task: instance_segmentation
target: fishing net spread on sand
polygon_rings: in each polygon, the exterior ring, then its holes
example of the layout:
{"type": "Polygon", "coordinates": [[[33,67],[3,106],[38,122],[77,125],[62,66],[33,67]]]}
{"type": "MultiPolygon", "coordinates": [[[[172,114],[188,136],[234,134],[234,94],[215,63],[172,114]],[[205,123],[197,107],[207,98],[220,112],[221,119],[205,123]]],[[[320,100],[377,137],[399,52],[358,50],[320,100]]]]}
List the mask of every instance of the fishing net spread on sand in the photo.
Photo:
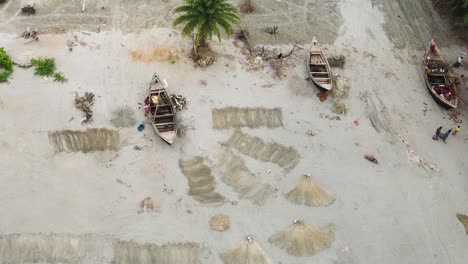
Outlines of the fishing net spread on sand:
{"type": "Polygon", "coordinates": [[[248,236],[238,246],[232,250],[222,254],[222,258],[225,264],[271,264],[271,262],[263,251],[258,244],[254,241],[252,237],[248,236]]]}
{"type": "Polygon", "coordinates": [[[211,172],[211,169],[204,163],[204,159],[201,157],[195,157],[191,159],[179,160],[179,166],[182,172],[187,179],[189,187],[189,195],[193,197],[196,200],[202,203],[209,204],[217,206],[221,206],[224,202],[225,198],[217,192],[215,190],[215,179],[211,172]]]}
{"type": "Polygon", "coordinates": [[[303,220],[295,219],[293,225],[288,228],[288,229],[277,234],[271,237],[269,241],[280,248],[286,250],[288,254],[296,256],[309,256],[325,249],[329,248],[334,240],[334,231],[332,227],[328,227],[324,229],[320,229],[310,225],[305,224],[303,220]]]}
{"type": "Polygon", "coordinates": [[[272,128],[281,127],[283,126],[282,119],[283,117],[281,108],[265,109],[267,108],[246,108],[226,107],[228,108],[214,109],[212,111],[213,128],[218,129],[224,129],[245,127],[254,128],[265,127],[272,128]]]}
{"type": "Polygon", "coordinates": [[[100,264],[175,264],[200,264],[200,256],[203,249],[199,244],[190,242],[165,244],[160,246],[152,244],[144,244],[117,240],[110,238],[93,235],[51,234],[14,234],[10,235],[0,236],[0,263],[5,264],[24,264],[29,263],[52,264],[81,264],[85,263],[100,264]]]}
{"type": "Polygon", "coordinates": [[[273,142],[266,142],[260,138],[251,136],[247,134],[243,133],[239,130],[236,130],[226,143],[226,145],[237,150],[243,154],[251,157],[257,160],[274,163],[285,169],[286,171],[293,170],[300,161],[301,157],[297,151],[293,147],[287,146],[273,142]]]}
{"type": "Polygon", "coordinates": [[[239,156],[235,154],[229,149],[223,148],[218,157],[217,164],[223,176],[222,177],[223,182],[234,189],[239,195],[239,199],[248,199],[253,203],[260,206],[265,204],[273,195],[274,189],[270,184],[266,183],[262,184],[261,179],[248,170],[243,159],[239,156]]]}
{"type": "Polygon", "coordinates": [[[104,129],[97,129],[93,128],[82,131],[65,130],[48,132],[48,135],[50,144],[55,152],[81,152],[85,153],[95,151],[118,150],[120,141],[119,131],[104,129]]]}
{"type": "Polygon", "coordinates": [[[291,191],[287,193],[287,199],[293,203],[298,204],[303,204],[307,206],[317,207],[322,206],[327,206],[333,203],[335,199],[323,190],[312,178],[309,174],[304,174],[299,181],[295,187],[291,191]]]}
{"type": "Polygon", "coordinates": [[[130,107],[126,106],[117,109],[112,113],[112,117],[110,121],[115,127],[122,128],[127,127],[131,127],[135,126],[137,122],[135,116],[134,112],[130,107]]]}

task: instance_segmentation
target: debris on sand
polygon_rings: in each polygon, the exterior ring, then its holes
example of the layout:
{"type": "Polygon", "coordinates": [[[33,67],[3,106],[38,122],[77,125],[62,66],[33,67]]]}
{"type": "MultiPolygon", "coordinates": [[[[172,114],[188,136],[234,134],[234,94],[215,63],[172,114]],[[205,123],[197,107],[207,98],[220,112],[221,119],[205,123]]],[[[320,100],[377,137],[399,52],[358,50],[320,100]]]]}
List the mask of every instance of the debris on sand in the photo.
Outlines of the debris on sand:
{"type": "Polygon", "coordinates": [[[371,162],[376,163],[374,164],[378,164],[378,160],[372,155],[365,155],[364,158],[371,162]]]}
{"type": "Polygon", "coordinates": [[[320,113],[320,117],[325,119],[334,120],[341,120],[341,118],[337,115],[331,115],[320,113]]]}
{"type": "Polygon", "coordinates": [[[259,138],[243,133],[240,130],[236,130],[225,144],[229,147],[236,149],[241,153],[261,161],[274,163],[288,171],[294,168],[299,162],[301,158],[297,151],[292,147],[285,146],[274,142],[266,142],[259,138]]]}
{"type": "Polygon", "coordinates": [[[271,262],[263,251],[257,243],[253,239],[251,236],[247,236],[237,247],[232,250],[222,254],[222,258],[225,264],[271,264],[271,262]]]}
{"type": "Polygon", "coordinates": [[[313,207],[328,206],[336,200],[323,190],[312,178],[309,174],[304,174],[303,176],[297,184],[287,195],[287,199],[293,203],[302,205],[302,204],[313,207]]]}
{"type": "Polygon", "coordinates": [[[2,4],[6,3],[7,0],[0,0],[0,4],[2,4]]]}
{"type": "Polygon", "coordinates": [[[339,76],[340,75],[334,75],[333,78],[334,84],[335,84],[333,88],[330,92],[331,97],[335,99],[344,99],[348,97],[349,95],[350,86],[347,78],[339,76]]]}
{"type": "Polygon", "coordinates": [[[329,65],[332,67],[344,68],[345,63],[345,59],[346,60],[344,55],[338,55],[336,56],[332,56],[334,57],[327,58],[329,65]]]}
{"type": "Polygon", "coordinates": [[[142,149],[143,148],[137,145],[135,145],[133,149],[137,151],[141,151],[142,149]]]}
{"type": "Polygon", "coordinates": [[[448,112],[449,120],[451,120],[455,123],[461,123],[463,122],[461,118],[460,117],[460,112],[453,110],[451,110],[448,112]]]}
{"type": "Polygon", "coordinates": [[[326,101],[328,97],[328,93],[320,92],[315,95],[319,98],[320,102],[322,102],[326,101]]]}
{"type": "Polygon", "coordinates": [[[118,150],[120,141],[119,140],[119,132],[117,131],[106,129],[97,129],[93,128],[85,131],[81,131],[65,130],[49,132],[48,136],[50,144],[51,144],[55,153],[62,152],[81,152],[86,153],[95,151],[118,150]]]}
{"type": "Polygon", "coordinates": [[[139,205],[140,211],[139,209],[138,213],[147,212],[151,212],[158,211],[160,208],[160,204],[156,202],[153,201],[151,197],[146,197],[141,201],[140,201],[139,205]]]}
{"type": "Polygon", "coordinates": [[[181,111],[187,108],[187,105],[189,101],[187,98],[182,95],[178,94],[171,94],[170,96],[171,100],[175,107],[176,112],[177,111],[181,111]]]}
{"type": "Polygon", "coordinates": [[[36,40],[40,40],[39,39],[37,36],[38,33],[36,28],[36,30],[31,30],[28,26],[27,28],[20,36],[26,39],[30,39],[31,37],[32,41],[36,40]]]}
{"type": "Polygon", "coordinates": [[[295,219],[292,226],[291,226],[286,230],[279,233],[270,238],[269,241],[280,248],[286,250],[288,254],[295,256],[311,256],[318,252],[330,247],[334,239],[334,230],[330,226],[324,229],[320,229],[310,225],[305,224],[303,220],[295,219]]]}
{"type": "Polygon", "coordinates": [[[128,127],[132,127],[136,125],[137,121],[136,121],[134,112],[130,107],[126,106],[119,108],[112,113],[112,117],[110,121],[115,127],[121,128],[128,127]]]}
{"type": "Polygon", "coordinates": [[[219,231],[222,232],[230,228],[230,223],[229,216],[225,215],[216,215],[211,218],[209,223],[211,230],[219,231]]]}
{"type": "Polygon", "coordinates": [[[22,14],[29,15],[34,15],[36,12],[36,10],[33,5],[27,5],[21,8],[21,10],[22,14]]]}
{"type": "Polygon", "coordinates": [[[221,206],[224,202],[225,198],[217,192],[215,190],[215,179],[212,174],[211,170],[205,163],[202,157],[197,156],[191,159],[183,160],[179,160],[179,166],[182,172],[187,179],[188,183],[190,189],[188,194],[198,201],[202,203],[209,204],[216,206],[221,206]]]}
{"type": "Polygon", "coordinates": [[[311,137],[316,136],[316,133],[314,131],[310,130],[306,131],[308,132],[305,132],[306,135],[311,137]]]}
{"type": "Polygon", "coordinates": [[[202,57],[196,61],[196,62],[199,67],[205,67],[209,66],[213,64],[215,60],[214,57],[210,56],[204,56],[202,57]]]}
{"type": "Polygon", "coordinates": [[[348,109],[347,105],[339,100],[335,99],[333,103],[332,110],[332,112],[336,114],[340,114],[345,115],[347,113],[347,109],[348,109]]]}
{"type": "Polygon", "coordinates": [[[271,109],[263,108],[246,108],[226,107],[228,108],[217,109],[213,109],[212,112],[213,127],[216,129],[224,129],[246,127],[253,128],[266,127],[270,128],[283,127],[282,118],[283,117],[281,108],[275,108],[271,109]]]}
{"type": "Polygon", "coordinates": [[[468,216],[466,215],[460,214],[458,214],[456,215],[458,219],[463,225],[465,229],[466,234],[468,235],[468,216]]]}
{"type": "Polygon", "coordinates": [[[85,113],[85,115],[81,121],[83,123],[89,122],[92,120],[93,112],[91,109],[92,104],[93,106],[94,100],[94,94],[90,92],[86,92],[83,96],[79,96],[77,92],[75,92],[75,102],[74,100],[75,107],[81,110],[85,113]]]}

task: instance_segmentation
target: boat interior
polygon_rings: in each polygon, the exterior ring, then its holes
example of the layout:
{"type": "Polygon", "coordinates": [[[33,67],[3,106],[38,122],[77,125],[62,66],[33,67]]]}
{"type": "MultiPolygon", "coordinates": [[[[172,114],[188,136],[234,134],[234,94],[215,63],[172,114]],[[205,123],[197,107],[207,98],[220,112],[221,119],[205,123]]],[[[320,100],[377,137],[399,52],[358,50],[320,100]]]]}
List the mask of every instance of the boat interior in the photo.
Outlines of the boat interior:
{"type": "Polygon", "coordinates": [[[326,60],[322,54],[318,52],[315,55],[314,52],[311,52],[310,57],[309,65],[309,69],[310,73],[316,82],[320,83],[327,84],[331,83],[330,73],[329,72],[328,73],[326,60]]]}

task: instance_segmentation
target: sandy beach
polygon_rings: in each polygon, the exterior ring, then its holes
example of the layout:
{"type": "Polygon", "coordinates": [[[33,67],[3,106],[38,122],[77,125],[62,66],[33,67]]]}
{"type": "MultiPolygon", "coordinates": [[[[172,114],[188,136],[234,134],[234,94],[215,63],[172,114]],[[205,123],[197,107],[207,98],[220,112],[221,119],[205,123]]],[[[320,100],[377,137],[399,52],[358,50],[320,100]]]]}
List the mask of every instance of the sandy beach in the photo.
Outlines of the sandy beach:
{"type": "MultiPolygon", "coordinates": [[[[468,236],[456,213],[468,215],[468,132],[466,104],[462,101],[457,109],[448,111],[433,101],[424,83],[422,60],[429,41],[434,36],[447,60],[453,62],[468,47],[451,36],[448,25],[432,8],[431,1],[335,0],[254,1],[256,12],[241,15],[242,26],[250,31],[254,44],[287,53],[295,42],[299,48],[285,62],[283,73],[278,77],[266,62],[253,63],[246,55],[242,42],[233,38],[209,42],[217,60],[207,68],[196,67],[190,58],[191,40],[181,37],[179,29],[171,26],[179,0],[159,1],[86,1],[86,12],[81,13],[81,1],[37,0],[37,15],[23,17],[18,11],[27,1],[11,0],[0,6],[0,44],[13,59],[51,57],[69,82],[62,84],[34,75],[34,70],[15,67],[9,82],[0,84],[0,205],[0,263],[151,263],[212,264],[223,263],[221,255],[237,246],[249,234],[273,263],[291,264],[438,263],[463,264],[468,258],[468,236]],[[154,72],[167,81],[169,94],[182,94],[189,100],[187,108],[177,113],[180,134],[172,146],[158,137],[144,115],[143,101],[148,94],[148,86],[154,72]],[[345,55],[345,68],[332,68],[337,84],[350,93],[342,98],[329,97],[322,103],[316,95],[319,91],[307,77],[305,61],[313,34],[317,36],[328,56],[345,55]],[[335,236],[330,247],[310,256],[293,256],[269,241],[272,236],[288,228],[296,217],[319,228],[332,227],[335,236]],[[307,172],[335,201],[328,206],[312,207],[291,203],[285,196],[307,172]],[[82,95],[86,92],[95,93],[93,122],[81,124],[83,113],[74,106],[75,93],[82,95]],[[210,230],[210,217],[220,214],[229,215],[230,228],[223,232],[210,230]],[[437,127],[443,126],[443,131],[461,125],[461,132],[444,142],[431,139],[437,127]],[[40,30],[39,41],[28,44],[18,36],[28,26],[40,30]],[[336,114],[332,110],[335,99],[348,106],[346,114],[336,114]],[[74,139],[61,148],[54,144],[71,132],[74,139]],[[265,27],[279,25],[277,39],[264,32],[265,27]],[[139,203],[147,197],[151,198],[153,209],[141,208],[139,203]],[[378,165],[365,160],[364,155],[374,155],[378,165]],[[66,47],[69,39],[74,41],[73,52],[66,47]],[[205,182],[209,190],[196,185],[200,181],[205,182]],[[139,133],[137,126],[145,123],[145,129],[139,133]]],[[[468,85],[458,86],[461,99],[468,100],[468,85]]],[[[466,62],[454,74],[467,74],[466,62]]]]}

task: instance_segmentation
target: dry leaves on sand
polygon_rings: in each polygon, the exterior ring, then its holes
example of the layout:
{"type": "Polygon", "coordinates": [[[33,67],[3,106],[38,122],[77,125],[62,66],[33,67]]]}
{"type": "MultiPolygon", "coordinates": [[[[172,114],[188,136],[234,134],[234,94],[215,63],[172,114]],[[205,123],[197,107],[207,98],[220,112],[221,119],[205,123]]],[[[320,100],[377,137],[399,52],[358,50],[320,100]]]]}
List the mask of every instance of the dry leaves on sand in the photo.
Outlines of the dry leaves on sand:
{"type": "Polygon", "coordinates": [[[287,195],[287,199],[293,203],[298,204],[303,204],[307,206],[317,207],[322,206],[327,206],[333,203],[335,199],[323,190],[312,178],[309,174],[305,174],[301,178],[297,184],[287,195]]]}
{"type": "Polygon", "coordinates": [[[225,264],[271,264],[271,262],[257,243],[253,239],[252,237],[248,236],[238,246],[232,250],[227,252],[222,255],[222,258],[225,264]]]}
{"type": "Polygon", "coordinates": [[[292,226],[291,226],[286,230],[279,233],[271,237],[269,241],[280,248],[286,250],[288,254],[296,256],[309,256],[330,247],[334,239],[334,231],[331,226],[324,229],[320,229],[304,223],[304,221],[299,219],[295,219],[292,226]]]}

